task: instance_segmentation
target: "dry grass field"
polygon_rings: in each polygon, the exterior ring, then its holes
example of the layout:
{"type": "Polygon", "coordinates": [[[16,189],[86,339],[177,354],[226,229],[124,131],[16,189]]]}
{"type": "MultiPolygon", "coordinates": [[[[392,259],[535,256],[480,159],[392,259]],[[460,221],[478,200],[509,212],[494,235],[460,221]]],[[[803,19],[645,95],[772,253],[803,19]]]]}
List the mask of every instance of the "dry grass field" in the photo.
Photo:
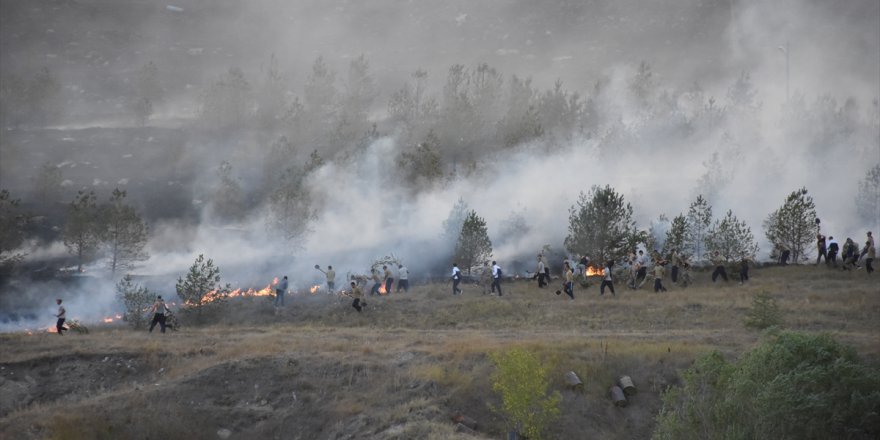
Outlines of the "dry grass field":
{"type": "Polygon", "coordinates": [[[756,344],[762,332],[743,326],[755,292],[769,292],[780,306],[784,328],[808,332],[829,332],[857,349],[869,364],[880,365],[880,276],[868,277],[863,270],[847,273],[808,266],[753,269],[751,282],[713,285],[704,271],[693,274],[697,282],[684,290],[670,284],[668,292],[656,294],[647,285],[635,292],[618,283],[616,297],[598,295],[598,286],[575,290],[575,302],[553,293],[558,286],[541,290],[524,281],[505,283],[505,297],[481,295],[477,286],[465,285],[464,296],[452,297],[448,285],[417,286],[408,293],[368,299],[365,311],[359,315],[344,298],[304,295],[288,297],[288,307],[276,311],[268,298],[251,298],[205,310],[201,316],[182,315],[183,330],[162,335],[120,327],[93,327],[90,334],[2,334],[0,342],[0,439],[158,439],[162,438],[361,439],[407,439],[502,438],[509,427],[489,406],[500,401],[490,387],[494,367],[486,353],[518,346],[535,350],[550,368],[553,387],[562,393],[561,418],[549,429],[552,439],[641,439],[650,437],[663,388],[680,383],[679,375],[699,354],[715,349],[732,359],[756,344]],[[613,406],[607,391],[618,375],[630,375],[639,391],[624,409],[613,406]],[[455,433],[452,417],[460,413],[478,421],[477,434],[455,433]],[[584,381],[584,390],[566,390],[562,375],[572,370],[584,381]]]}

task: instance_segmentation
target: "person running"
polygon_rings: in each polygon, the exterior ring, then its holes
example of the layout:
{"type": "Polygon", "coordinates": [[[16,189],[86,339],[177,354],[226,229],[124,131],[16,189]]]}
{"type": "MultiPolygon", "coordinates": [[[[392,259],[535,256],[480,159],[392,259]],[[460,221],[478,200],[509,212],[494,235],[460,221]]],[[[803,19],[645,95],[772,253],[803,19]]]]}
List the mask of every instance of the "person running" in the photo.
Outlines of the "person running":
{"type": "Polygon", "coordinates": [[[371,288],[370,295],[380,295],[380,287],[382,282],[378,272],[375,268],[371,268],[371,278],[374,284],[371,288]]]}
{"type": "Polygon", "coordinates": [[[749,262],[747,257],[743,256],[740,263],[740,269],[739,273],[740,277],[740,285],[744,284],[745,282],[749,280],[749,262]]]}
{"type": "Polygon", "coordinates": [[[279,305],[284,306],[284,297],[288,289],[288,277],[284,275],[282,280],[281,280],[276,288],[276,297],[274,303],[276,307],[279,305]]]}
{"type": "Polygon", "coordinates": [[[488,261],[485,261],[483,267],[480,273],[480,275],[478,283],[481,288],[482,295],[486,295],[490,293],[490,288],[493,282],[492,279],[492,271],[489,265],[488,261]]]}
{"type": "Polygon", "coordinates": [[[357,285],[355,281],[350,283],[351,289],[351,295],[350,295],[353,299],[352,307],[356,309],[359,314],[362,310],[362,306],[366,306],[366,303],[362,303],[363,293],[357,285]]]}
{"type": "Polygon", "coordinates": [[[666,292],[667,290],[662,284],[662,280],[665,275],[665,268],[666,262],[661,260],[662,261],[657,261],[653,269],[654,283],[654,292],[656,293],[661,291],[666,292]]]}
{"type": "Polygon", "coordinates": [[[871,274],[874,270],[873,266],[872,264],[875,258],[876,254],[876,249],[872,240],[867,240],[865,246],[862,252],[863,255],[865,255],[865,266],[867,274],[871,274]]]}
{"type": "Polygon", "coordinates": [[[820,260],[824,258],[827,264],[828,259],[826,243],[826,237],[819,232],[817,235],[817,249],[818,253],[816,261],[816,265],[819,265],[820,260]]]}
{"type": "Polygon", "coordinates": [[[149,328],[149,332],[151,333],[157,323],[160,325],[160,329],[161,333],[165,333],[166,329],[166,317],[165,315],[168,308],[163,299],[161,295],[158,295],[156,300],[153,304],[151,311],[154,314],[153,319],[149,328]]]}
{"type": "Polygon", "coordinates": [[[383,266],[383,272],[385,286],[385,290],[386,294],[390,294],[392,286],[394,281],[393,274],[387,266],[383,266]]]}
{"type": "Polygon", "coordinates": [[[325,273],[329,293],[334,293],[335,287],[335,281],[336,273],[332,266],[328,265],[327,270],[325,273]]]}
{"type": "Polygon", "coordinates": [[[502,268],[498,265],[496,261],[492,261],[492,271],[493,281],[491,290],[494,294],[496,287],[498,291],[498,296],[503,296],[502,290],[500,285],[502,274],[502,268]]]}
{"type": "Polygon", "coordinates": [[[458,287],[461,280],[461,270],[458,268],[457,263],[453,263],[452,272],[451,278],[453,283],[452,290],[453,295],[457,295],[462,293],[462,290],[458,287]]]}
{"type": "Polygon", "coordinates": [[[613,281],[613,277],[611,268],[613,267],[613,260],[607,261],[603,270],[603,279],[600,286],[600,296],[604,296],[604,293],[606,286],[609,288],[612,295],[616,296],[614,289],[613,281]]]}
{"type": "Polygon", "coordinates": [[[545,280],[545,266],[541,255],[538,255],[537,259],[537,263],[536,274],[538,282],[538,288],[544,288],[547,284],[545,280]]]}
{"type": "Polygon", "coordinates": [[[839,250],[839,244],[835,241],[833,236],[829,236],[828,241],[828,252],[826,258],[826,265],[830,266],[837,267],[837,257],[839,250]]]}
{"type": "Polygon", "coordinates": [[[399,279],[397,289],[396,291],[399,292],[402,290],[406,293],[408,293],[409,284],[408,283],[408,270],[403,264],[399,264],[398,269],[399,279]]]}
{"type": "Polygon", "coordinates": [[[729,282],[728,278],[724,264],[725,264],[725,260],[721,256],[719,251],[715,251],[711,257],[711,261],[715,268],[713,272],[711,277],[713,283],[715,283],[719,275],[725,282],[729,282]]]}
{"type": "Polygon", "coordinates": [[[58,335],[63,336],[63,331],[68,330],[64,326],[66,319],[66,309],[62,305],[62,299],[59,298],[55,300],[58,307],[58,311],[56,315],[57,320],[56,323],[56,331],[58,335]]]}

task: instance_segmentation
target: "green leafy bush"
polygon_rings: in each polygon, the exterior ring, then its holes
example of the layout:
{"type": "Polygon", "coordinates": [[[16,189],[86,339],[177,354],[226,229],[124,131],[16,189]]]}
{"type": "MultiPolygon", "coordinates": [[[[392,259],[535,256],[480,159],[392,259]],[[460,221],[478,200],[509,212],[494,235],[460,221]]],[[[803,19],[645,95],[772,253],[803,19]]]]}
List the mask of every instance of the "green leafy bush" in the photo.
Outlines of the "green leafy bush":
{"type": "Polygon", "coordinates": [[[492,389],[501,395],[502,403],[501,408],[492,408],[504,416],[519,433],[532,440],[540,440],[546,432],[548,426],[557,419],[560,413],[559,405],[561,401],[561,396],[558,391],[549,392],[548,368],[543,365],[535,353],[519,348],[515,348],[507,351],[492,354],[491,358],[495,364],[496,370],[492,376],[492,389]]]}
{"type": "Polygon", "coordinates": [[[720,353],[714,352],[699,358],[692,367],[683,373],[683,386],[669,389],[663,396],[663,407],[658,416],[654,439],[714,439],[737,440],[772,438],[777,439],[880,439],[880,371],[861,363],[853,349],[839,343],[828,334],[810,335],[792,332],[782,332],[768,337],[757,347],[735,362],[727,362],[720,353]]]}

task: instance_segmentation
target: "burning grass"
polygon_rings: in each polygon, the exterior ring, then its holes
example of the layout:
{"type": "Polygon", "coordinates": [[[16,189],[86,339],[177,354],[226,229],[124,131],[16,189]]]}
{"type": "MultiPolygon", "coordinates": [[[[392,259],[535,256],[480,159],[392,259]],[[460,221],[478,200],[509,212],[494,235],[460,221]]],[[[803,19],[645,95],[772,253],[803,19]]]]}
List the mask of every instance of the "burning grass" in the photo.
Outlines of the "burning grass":
{"type": "Polygon", "coordinates": [[[453,298],[447,285],[417,286],[408,293],[366,298],[369,305],[360,315],[350,307],[348,299],[329,295],[294,294],[284,309],[273,308],[268,297],[234,297],[235,307],[211,307],[202,318],[222,324],[208,326],[188,325],[180,332],[160,335],[114,327],[97,327],[89,335],[1,334],[0,373],[5,381],[21,385],[20,401],[0,416],[0,432],[16,434],[14,438],[60,438],[95,413],[95,439],[111,431],[118,438],[149,428],[151,418],[130,416],[140,405],[157,398],[165,406],[150,406],[151,414],[171,426],[196,428],[192,438],[216,438],[217,429],[226,428],[243,437],[270,437],[295,431],[305,438],[351,437],[360,438],[454,438],[449,415],[462,412],[480,422],[482,435],[497,438],[507,429],[486,405],[496,399],[488,382],[493,368],[485,353],[517,346],[532,349],[550,364],[555,387],[563,392],[563,414],[552,434],[559,438],[649,438],[662,389],[678,382],[678,372],[707,350],[716,349],[733,356],[751,347],[761,334],[742,325],[756,291],[769,291],[777,298],[785,327],[809,331],[830,331],[845,342],[856,346],[869,362],[880,363],[880,329],[876,319],[880,306],[875,281],[861,274],[843,274],[809,266],[754,270],[752,284],[711,285],[698,273],[696,285],[659,294],[648,290],[632,291],[620,285],[617,297],[599,297],[595,288],[575,290],[575,301],[567,301],[528,282],[505,283],[505,297],[482,296],[474,286],[465,286],[465,295],[453,298]],[[615,410],[606,400],[607,386],[623,373],[632,377],[640,391],[626,411],[615,410]],[[57,389],[21,380],[44,372],[70,386],[57,389]],[[564,390],[561,375],[574,370],[585,384],[583,393],[564,390]],[[76,366],[95,364],[95,374],[81,375],[76,366]],[[52,418],[61,409],[74,418],[52,418]],[[184,423],[184,414],[196,423],[184,423]]]}

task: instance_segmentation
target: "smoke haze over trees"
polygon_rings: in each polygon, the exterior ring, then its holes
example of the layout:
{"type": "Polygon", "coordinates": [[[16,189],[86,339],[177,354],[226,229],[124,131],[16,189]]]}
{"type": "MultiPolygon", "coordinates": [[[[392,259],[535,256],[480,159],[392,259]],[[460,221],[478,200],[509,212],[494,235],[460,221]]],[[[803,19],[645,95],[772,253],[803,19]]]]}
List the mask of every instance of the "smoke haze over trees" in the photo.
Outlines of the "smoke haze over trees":
{"type": "MultiPolygon", "coordinates": [[[[210,255],[224,270],[224,280],[260,284],[284,270],[296,285],[315,281],[312,265],[330,263],[342,271],[363,272],[373,258],[393,252],[405,259],[414,276],[447,269],[466,213],[472,208],[484,218],[495,258],[513,274],[512,260],[530,261],[545,244],[561,249],[569,232],[568,208],[594,185],[608,185],[631,206],[631,226],[643,233],[661,213],[676,220],[673,241],[688,253],[705,253],[690,216],[684,237],[677,213],[688,214],[689,203],[701,195],[716,213],[737,212],[736,220],[756,230],[793,188],[809,187],[825,233],[844,236],[880,229],[870,170],[880,164],[880,3],[864,0],[833,4],[812,0],[706,2],[695,0],[675,1],[427,2],[276,1],[187,0],[173,3],[149,1],[117,2],[0,1],[0,186],[22,202],[15,208],[41,219],[10,254],[23,255],[25,265],[75,266],[61,243],[79,244],[86,271],[97,270],[96,245],[76,210],[64,211],[64,203],[93,190],[101,199],[118,187],[149,230],[146,261],[136,261],[132,273],[156,277],[168,289],[199,254],[210,255]]],[[[759,259],[773,248],[758,236],[759,259]]]]}

